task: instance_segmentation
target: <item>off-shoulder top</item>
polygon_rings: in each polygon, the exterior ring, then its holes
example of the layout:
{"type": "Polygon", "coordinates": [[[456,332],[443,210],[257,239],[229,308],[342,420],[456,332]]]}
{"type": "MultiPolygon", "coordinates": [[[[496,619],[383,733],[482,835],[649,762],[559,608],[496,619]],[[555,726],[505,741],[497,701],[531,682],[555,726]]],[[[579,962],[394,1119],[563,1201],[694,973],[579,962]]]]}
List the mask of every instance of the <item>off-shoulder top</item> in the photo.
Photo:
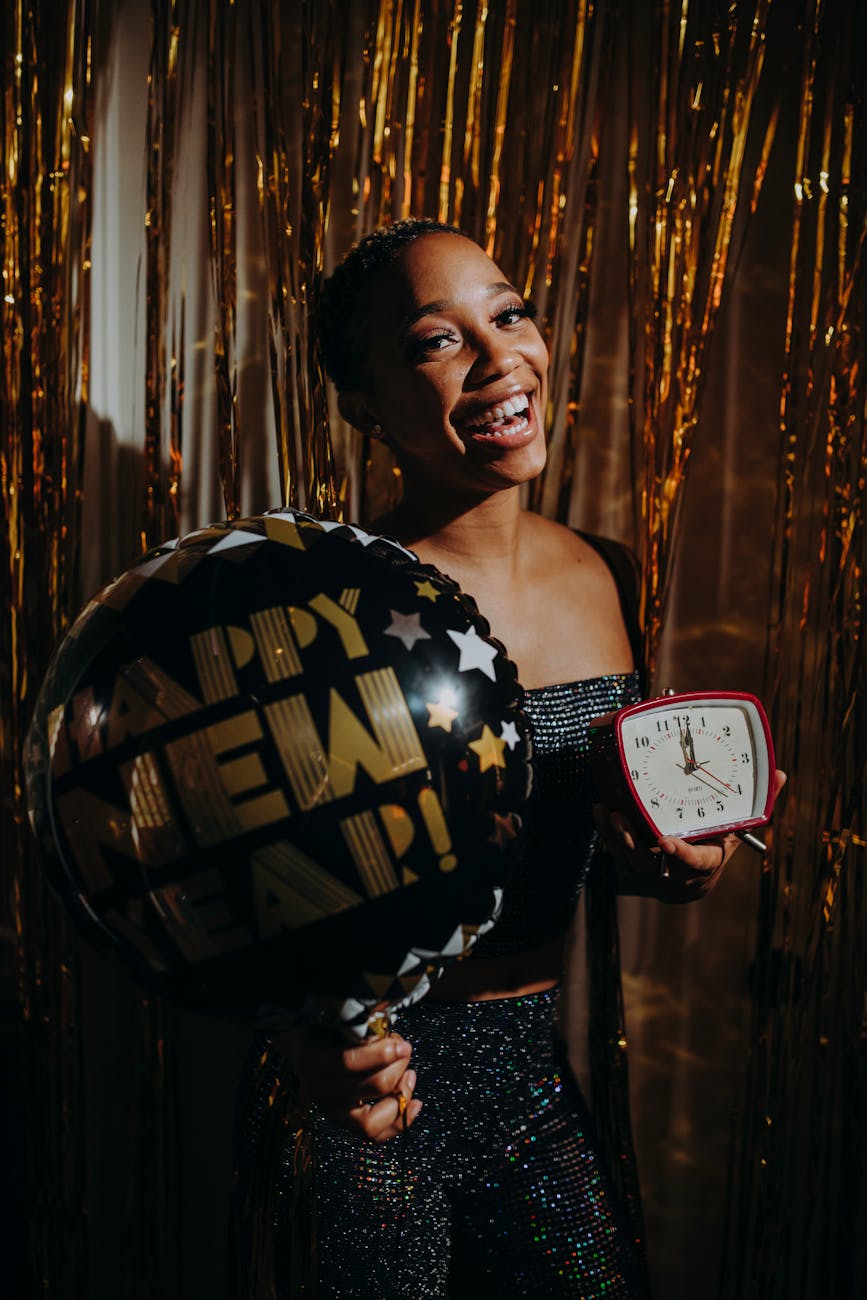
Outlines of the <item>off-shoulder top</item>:
{"type": "MultiPolygon", "coordinates": [[[[525,815],[515,867],[505,889],[501,915],[493,929],[479,939],[472,953],[476,957],[492,957],[528,950],[564,933],[572,919],[594,849],[595,833],[592,809],[596,799],[589,765],[588,724],[593,718],[640,699],[643,693],[643,675],[640,667],[628,673],[610,674],[569,683],[526,690],[523,709],[531,721],[533,750],[533,789],[525,815]]],[[[612,541],[581,534],[606,560],[617,586],[635,663],[641,665],[642,651],[638,614],[637,570],[632,552],[612,541]]]]}

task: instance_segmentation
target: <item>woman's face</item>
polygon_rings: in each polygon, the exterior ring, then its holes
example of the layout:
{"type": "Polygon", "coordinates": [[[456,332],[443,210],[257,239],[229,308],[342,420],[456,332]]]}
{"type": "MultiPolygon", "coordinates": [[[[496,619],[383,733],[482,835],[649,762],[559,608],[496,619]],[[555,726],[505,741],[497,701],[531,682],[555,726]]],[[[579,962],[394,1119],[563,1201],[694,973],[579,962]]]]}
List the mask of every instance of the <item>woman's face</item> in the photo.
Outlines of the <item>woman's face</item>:
{"type": "Polygon", "coordinates": [[[428,485],[471,494],[494,491],[529,480],[540,472],[545,462],[544,417],[546,406],[547,350],[522,298],[483,251],[468,238],[435,232],[410,244],[397,265],[376,280],[369,317],[371,386],[367,393],[353,395],[348,407],[350,419],[366,428],[378,423],[405,471],[428,485]]]}

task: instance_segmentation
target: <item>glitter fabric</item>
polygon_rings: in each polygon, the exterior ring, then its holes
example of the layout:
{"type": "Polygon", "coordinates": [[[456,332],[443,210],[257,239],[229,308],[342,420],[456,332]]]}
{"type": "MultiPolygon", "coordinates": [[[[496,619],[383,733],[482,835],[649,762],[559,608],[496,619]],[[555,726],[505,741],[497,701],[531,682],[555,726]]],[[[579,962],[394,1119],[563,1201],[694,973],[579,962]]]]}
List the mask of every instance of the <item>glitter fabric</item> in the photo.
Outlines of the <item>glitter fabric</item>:
{"type": "Polygon", "coordinates": [[[588,1134],[590,1120],[554,1029],[557,996],[554,990],[522,997],[463,1003],[424,1001],[400,1015],[396,1028],[412,1042],[417,1095],[425,1105],[407,1135],[380,1145],[362,1142],[319,1115],[315,1122],[321,1297],[325,1300],[379,1300],[490,1295],[632,1300],[642,1294],[634,1278],[631,1250],[588,1134]]]}
{"type": "Polygon", "coordinates": [[[571,683],[526,690],[523,709],[532,722],[534,785],[526,820],[519,861],[505,891],[501,916],[495,928],[477,942],[474,956],[495,956],[525,950],[563,933],[570,923],[594,846],[593,804],[595,799],[588,761],[588,723],[594,718],[639,699],[639,676],[636,672],[608,675],[571,683]]]}

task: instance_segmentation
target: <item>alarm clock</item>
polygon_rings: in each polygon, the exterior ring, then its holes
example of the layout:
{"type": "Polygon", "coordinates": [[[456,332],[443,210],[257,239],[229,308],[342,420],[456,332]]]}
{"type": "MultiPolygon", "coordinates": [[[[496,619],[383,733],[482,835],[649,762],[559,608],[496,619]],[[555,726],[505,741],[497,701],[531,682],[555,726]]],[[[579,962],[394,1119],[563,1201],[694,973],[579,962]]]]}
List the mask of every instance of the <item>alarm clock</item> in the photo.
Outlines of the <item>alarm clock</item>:
{"type": "Polygon", "coordinates": [[[775,762],[773,744],[766,714],[759,700],[751,694],[723,691],[670,694],[627,706],[589,722],[590,759],[596,776],[599,799],[608,809],[625,813],[652,842],[670,834],[689,841],[735,832],[762,852],[765,846],[749,830],[767,824],[773,807],[775,762]]]}

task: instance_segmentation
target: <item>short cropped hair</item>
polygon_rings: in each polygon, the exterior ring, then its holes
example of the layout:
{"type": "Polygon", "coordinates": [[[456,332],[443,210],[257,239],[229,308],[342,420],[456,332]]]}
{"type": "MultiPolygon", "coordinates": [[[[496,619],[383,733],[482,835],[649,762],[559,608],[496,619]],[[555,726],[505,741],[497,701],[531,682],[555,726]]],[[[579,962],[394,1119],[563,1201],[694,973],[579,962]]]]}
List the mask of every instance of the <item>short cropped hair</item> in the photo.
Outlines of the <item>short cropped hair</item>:
{"type": "Polygon", "coordinates": [[[367,366],[368,356],[366,322],[371,281],[376,274],[392,266],[409,245],[427,234],[442,232],[472,238],[458,228],[427,218],[409,218],[377,229],[354,246],[321,287],[317,313],[317,325],[322,361],[327,372],[339,392],[365,389],[369,381],[367,366]]]}

